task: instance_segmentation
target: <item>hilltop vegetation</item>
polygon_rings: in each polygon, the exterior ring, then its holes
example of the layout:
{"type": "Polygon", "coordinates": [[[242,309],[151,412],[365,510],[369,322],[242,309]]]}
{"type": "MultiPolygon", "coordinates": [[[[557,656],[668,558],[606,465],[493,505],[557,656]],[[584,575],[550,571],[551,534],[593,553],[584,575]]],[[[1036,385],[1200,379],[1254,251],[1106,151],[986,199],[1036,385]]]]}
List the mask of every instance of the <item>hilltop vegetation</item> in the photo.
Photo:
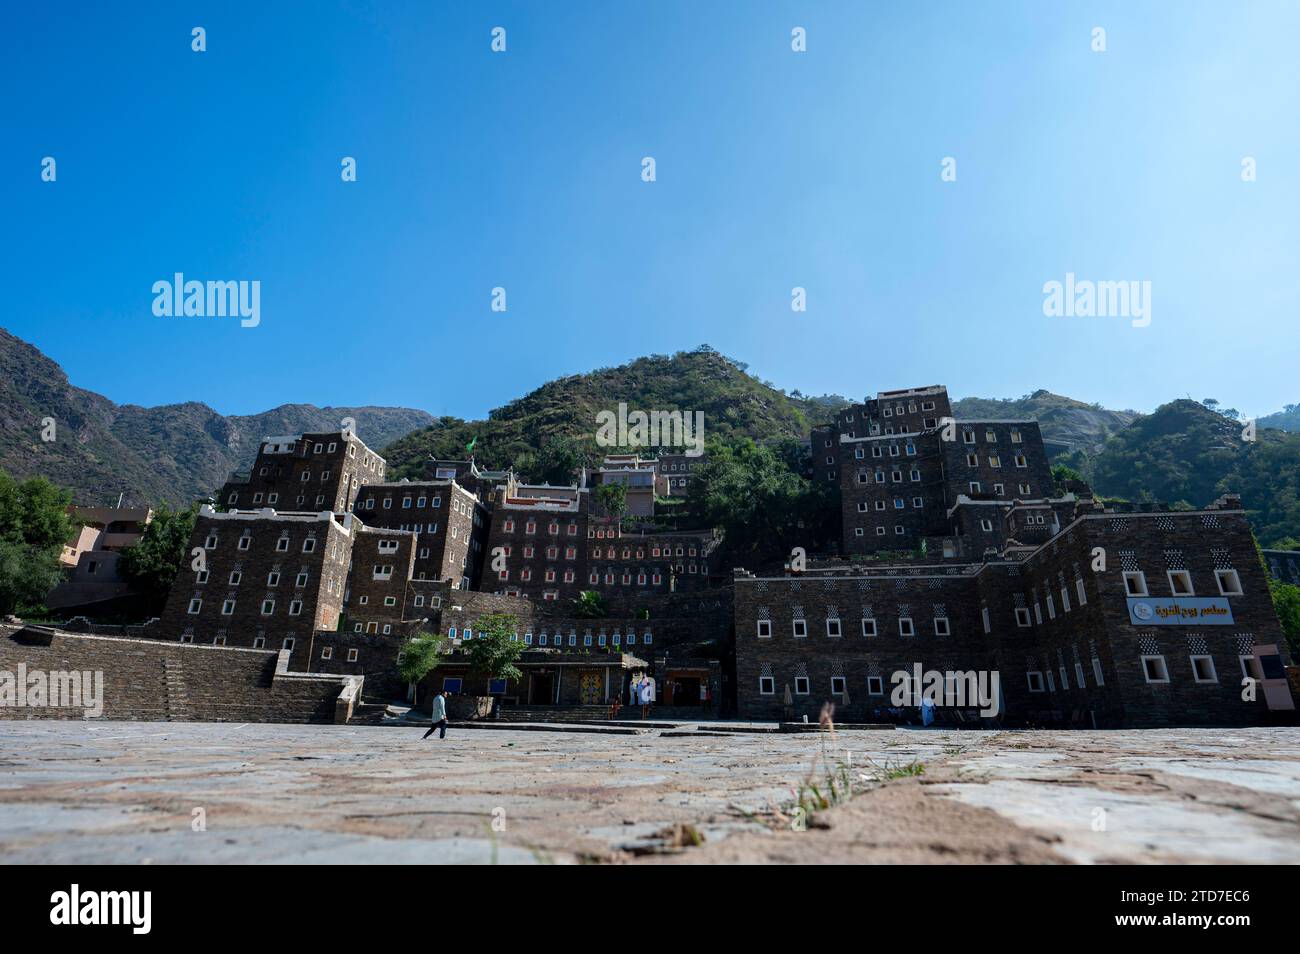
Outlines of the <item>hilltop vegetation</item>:
{"type": "Polygon", "coordinates": [[[1058,445],[1064,445],[1067,451],[1094,451],[1100,448],[1108,438],[1124,429],[1142,415],[1130,410],[1119,411],[1107,409],[1097,404],[1089,404],[1041,389],[1018,399],[989,399],[970,397],[952,402],[954,416],[960,419],[1033,419],[1039,422],[1044,439],[1058,445]]]}
{"type": "Polygon", "coordinates": [[[555,457],[596,460],[617,448],[596,445],[597,415],[603,411],[617,412],[620,402],[633,410],[700,412],[704,415],[704,438],[729,442],[746,437],[763,444],[807,437],[812,425],[828,418],[848,401],[835,395],[816,398],[786,393],[747,374],[745,365],[704,346],[694,351],[644,357],[621,366],[557,379],[490,413],[486,421],[467,421],[447,416],[389,446],[384,452],[394,476],[422,477],[428,456],[463,460],[470,442],[479,465],[496,469],[511,467],[537,481],[557,471],[555,457]]]}
{"type": "Polygon", "coordinates": [[[1081,472],[1099,494],[1135,501],[1161,501],[1177,506],[1200,507],[1226,492],[1240,493],[1261,544],[1269,547],[1289,537],[1300,536],[1300,435],[1260,427],[1253,442],[1242,440],[1243,424],[1194,401],[1182,399],[1167,403],[1113,436],[1096,454],[1076,453],[1057,459],[1081,472]]]}
{"type": "Polygon", "coordinates": [[[426,412],[401,408],[323,408],[310,405],[285,405],[257,415],[223,416],[203,403],[191,402],[150,408],[116,404],[99,394],[73,386],[61,368],[37,349],[0,328],[0,466],[18,478],[41,475],[72,491],[75,502],[86,504],[115,503],[120,492],[129,505],[185,504],[216,491],[231,471],[250,464],[264,436],[338,428],[344,415],[356,419],[358,435],[377,448],[433,420],[426,412]],[[47,419],[53,419],[53,440],[45,440],[42,435],[47,419]]]}

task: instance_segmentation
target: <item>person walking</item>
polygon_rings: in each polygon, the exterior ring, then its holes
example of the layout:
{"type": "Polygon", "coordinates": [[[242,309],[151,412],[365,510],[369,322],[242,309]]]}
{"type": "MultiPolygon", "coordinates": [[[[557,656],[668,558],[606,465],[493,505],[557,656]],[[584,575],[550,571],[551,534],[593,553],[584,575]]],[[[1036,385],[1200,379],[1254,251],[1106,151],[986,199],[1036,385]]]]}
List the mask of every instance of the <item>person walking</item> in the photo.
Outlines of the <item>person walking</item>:
{"type": "Polygon", "coordinates": [[[430,736],[435,730],[439,730],[439,739],[445,738],[447,723],[446,716],[445,691],[440,691],[434,695],[432,703],[432,723],[429,729],[422,738],[422,741],[430,736]]]}

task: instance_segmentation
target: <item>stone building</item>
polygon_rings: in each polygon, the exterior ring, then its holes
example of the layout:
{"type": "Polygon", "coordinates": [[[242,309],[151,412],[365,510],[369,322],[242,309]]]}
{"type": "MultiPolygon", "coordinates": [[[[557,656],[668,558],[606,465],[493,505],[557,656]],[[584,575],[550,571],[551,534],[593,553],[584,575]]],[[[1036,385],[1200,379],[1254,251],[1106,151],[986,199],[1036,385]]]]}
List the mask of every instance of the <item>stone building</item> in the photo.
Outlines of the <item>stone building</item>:
{"type": "Polygon", "coordinates": [[[490,511],[476,493],[459,484],[454,477],[432,481],[365,484],[358,490],[355,513],[369,526],[408,531],[416,533],[415,561],[411,569],[412,579],[451,580],[454,588],[474,589],[478,584],[490,526],[490,511]]]}
{"type": "MultiPolygon", "coordinates": [[[[736,673],[740,714],[750,718],[815,718],[824,702],[835,702],[841,721],[872,721],[899,717],[894,688],[911,686],[914,672],[982,675],[989,686],[997,673],[997,717],[1005,724],[1062,724],[1082,726],[1239,725],[1263,722],[1294,710],[1283,667],[1290,662],[1241,502],[1227,495],[1203,511],[1117,511],[1089,499],[1075,501],[1071,518],[1043,543],[1009,545],[997,557],[965,563],[838,564],[778,577],[736,574],[736,673]]],[[[978,704],[958,709],[976,720],[978,704]]]]}
{"type": "Polygon", "coordinates": [[[350,512],[361,484],[383,482],[386,465],[384,459],[370,449],[351,430],[265,438],[262,442],[255,461],[248,471],[235,472],[217,494],[217,504],[226,509],[275,509],[281,511],[350,512]]]}
{"type": "Polygon", "coordinates": [[[673,497],[687,497],[693,471],[707,461],[707,454],[692,456],[685,454],[670,454],[660,452],[657,458],[657,468],[660,476],[667,480],[666,492],[662,495],[673,497]]]}
{"type": "Polygon", "coordinates": [[[202,507],[186,551],[194,556],[180,569],[160,619],[159,630],[180,642],[292,650],[301,641],[310,641],[315,631],[336,629],[342,607],[353,540],[359,524],[351,514],[319,513],[280,513],[270,509],[219,512],[210,506],[202,507]]]}

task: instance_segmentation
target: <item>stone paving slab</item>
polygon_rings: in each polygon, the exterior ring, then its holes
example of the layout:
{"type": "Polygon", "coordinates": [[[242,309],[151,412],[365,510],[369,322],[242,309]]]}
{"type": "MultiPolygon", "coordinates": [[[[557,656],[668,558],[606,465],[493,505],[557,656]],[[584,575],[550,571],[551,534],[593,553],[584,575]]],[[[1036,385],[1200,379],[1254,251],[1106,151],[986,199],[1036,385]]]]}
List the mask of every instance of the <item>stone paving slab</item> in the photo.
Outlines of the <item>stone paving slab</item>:
{"type": "Polygon", "coordinates": [[[615,735],[502,728],[491,732],[451,730],[446,740],[420,740],[425,727],[30,722],[0,722],[0,863],[306,863],[825,862],[1300,862],[1300,729],[1041,732],[922,730],[839,732],[834,735],[665,731],[615,735]],[[851,802],[818,814],[807,831],[792,831],[790,808],[802,780],[822,781],[827,762],[853,774],[860,792],[851,802]],[[703,845],[678,850],[682,831],[703,845]]]}

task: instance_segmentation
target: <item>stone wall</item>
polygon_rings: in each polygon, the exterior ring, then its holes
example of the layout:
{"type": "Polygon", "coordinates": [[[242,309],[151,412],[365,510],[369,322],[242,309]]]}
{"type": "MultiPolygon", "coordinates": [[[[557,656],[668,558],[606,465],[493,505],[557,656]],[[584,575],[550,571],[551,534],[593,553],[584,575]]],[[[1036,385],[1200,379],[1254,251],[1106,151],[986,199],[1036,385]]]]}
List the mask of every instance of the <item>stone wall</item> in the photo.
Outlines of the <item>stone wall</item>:
{"type": "MultiPolygon", "coordinates": [[[[103,719],[141,721],[193,721],[317,723],[333,723],[341,690],[358,680],[288,672],[288,653],[85,635],[41,628],[0,626],[0,674],[0,689],[25,666],[26,673],[102,672],[103,719]]],[[[6,698],[0,708],[0,718],[15,719],[42,718],[82,719],[85,708],[18,707],[6,698]]]]}

